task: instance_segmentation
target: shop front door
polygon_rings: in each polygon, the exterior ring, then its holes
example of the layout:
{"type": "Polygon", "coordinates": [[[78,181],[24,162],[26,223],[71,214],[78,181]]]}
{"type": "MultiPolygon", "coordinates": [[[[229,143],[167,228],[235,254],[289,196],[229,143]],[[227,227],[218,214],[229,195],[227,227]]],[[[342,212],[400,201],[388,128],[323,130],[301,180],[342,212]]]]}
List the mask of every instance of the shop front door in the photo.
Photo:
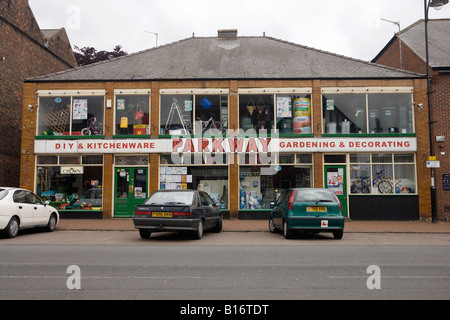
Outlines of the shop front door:
{"type": "Polygon", "coordinates": [[[148,168],[115,168],[115,181],[114,204],[114,217],[134,217],[135,205],[143,204],[148,196],[148,168]]]}
{"type": "Polygon", "coordinates": [[[325,187],[333,191],[334,191],[341,203],[343,213],[344,217],[348,217],[347,193],[346,176],[346,165],[334,165],[332,166],[325,166],[325,187]]]}

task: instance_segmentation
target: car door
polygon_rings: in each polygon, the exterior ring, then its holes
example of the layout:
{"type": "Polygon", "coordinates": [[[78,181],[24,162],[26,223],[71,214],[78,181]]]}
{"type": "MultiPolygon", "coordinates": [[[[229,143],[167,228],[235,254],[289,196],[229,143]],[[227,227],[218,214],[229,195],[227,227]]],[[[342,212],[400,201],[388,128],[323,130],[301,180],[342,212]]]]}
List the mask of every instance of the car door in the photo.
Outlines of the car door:
{"type": "Polygon", "coordinates": [[[27,192],[27,196],[31,205],[32,205],[33,213],[33,225],[38,226],[47,224],[49,219],[49,212],[47,208],[40,198],[35,195],[35,194],[31,192],[27,192]]]}
{"type": "Polygon", "coordinates": [[[27,196],[27,192],[24,190],[16,190],[13,196],[13,200],[15,204],[17,213],[19,214],[20,220],[20,227],[29,227],[33,225],[33,210],[34,210],[32,205],[29,201],[29,199],[27,196]]]}
{"type": "Polygon", "coordinates": [[[284,215],[286,214],[285,211],[287,208],[287,204],[290,193],[290,191],[284,191],[278,198],[274,206],[272,213],[273,221],[274,225],[278,228],[282,228],[283,224],[284,215]]]}
{"type": "Polygon", "coordinates": [[[203,192],[199,192],[201,207],[202,212],[203,210],[205,221],[205,228],[209,228],[214,225],[216,220],[214,217],[214,210],[213,212],[214,207],[213,202],[207,194],[203,192]]]}

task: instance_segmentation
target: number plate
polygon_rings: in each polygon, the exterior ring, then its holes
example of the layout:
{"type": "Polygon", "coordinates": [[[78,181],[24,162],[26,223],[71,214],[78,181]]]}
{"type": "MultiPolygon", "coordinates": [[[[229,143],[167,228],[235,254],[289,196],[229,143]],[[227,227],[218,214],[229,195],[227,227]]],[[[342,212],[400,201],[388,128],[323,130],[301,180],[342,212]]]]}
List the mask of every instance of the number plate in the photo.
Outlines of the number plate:
{"type": "Polygon", "coordinates": [[[165,218],[172,218],[173,216],[173,212],[152,212],[152,217],[165,218]]]}
{"type": "Polygon", "coordinates": [[[327,212],[327,207],[307,207],[307,212],[327,212]]]}

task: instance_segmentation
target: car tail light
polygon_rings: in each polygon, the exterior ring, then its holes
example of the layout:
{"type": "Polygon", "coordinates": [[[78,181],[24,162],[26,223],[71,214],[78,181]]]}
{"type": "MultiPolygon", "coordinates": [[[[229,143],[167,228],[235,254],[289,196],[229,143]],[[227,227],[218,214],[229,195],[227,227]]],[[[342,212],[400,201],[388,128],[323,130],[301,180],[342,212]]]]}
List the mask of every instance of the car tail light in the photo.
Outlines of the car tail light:
{"type": "Polygon", "coordinates": [[[291,193],[289,197],[288,204],[288,209],[293,209],[293,205],[295,193],[295,191],[291,191],[291,193]]]}
{"type": "Polygon", "coordinates": [[[339,210],[342,210],[342,206],[340,201],[336,195],[335,192],[332,191],[332,193],[334,196],[339,205],[339,210]]]}
{"type": "Polygon", "coordinates": [[[135,216],[140,215],[152,215],[152,212],[150,211],[135,211],[135,216]]]}
{"type": "Polygon", "coordinates": [[[174,212],[173,215],[176,216],[192,217],[192,212],[174,212]]]}

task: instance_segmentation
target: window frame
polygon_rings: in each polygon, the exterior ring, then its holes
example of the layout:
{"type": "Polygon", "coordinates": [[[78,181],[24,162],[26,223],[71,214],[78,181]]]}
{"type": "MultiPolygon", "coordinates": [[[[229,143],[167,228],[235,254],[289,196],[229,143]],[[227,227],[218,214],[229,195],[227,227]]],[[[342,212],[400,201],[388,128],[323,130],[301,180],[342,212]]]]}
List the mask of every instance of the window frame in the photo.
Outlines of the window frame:
{"type": "MultiPolygon", "coordinates": [[[[106,90],[99,90],[96,89],[92,90],[37,90],[38,102],[37,120],[36,131],[36,137],[50,137],[61,138],[78,137],[76,138],[85,137],[89,137],[104,138],[105,134],[106,104],[106,90]],[[80,135],[74,135],[73,126],[74,126],[73,121],[73,107],[74,99],[87,98],[91,97],[101,97],[103,100],[102,115],[102,119],[97,119],[97,123],[102,123],[102,134],[98,135],[88,135],[84,136],[80,135]],[[69,123],[68,122],[69,128],[68,135],[64,135],[64,132],[53,136],[47,136],[43,133],[39,134],[42,122],[46,122],[41,118],[41,108],[39,108],[42,98],[70,98],[69,123]]],[[[51,129],[49,125],[45,126],[51,129]]],[[[90,120],[88,119],[82,119],[85,120],[90,120]]]]}
{"type": "Polygon", "coordinates": [[[152,122],[151,112],[152,94],[151,89],[115,89],[114,91],[113,112],[114,116],[113,117],[114,130],[113,131],[113,138],[130,137],[137,138],[141,137],[142,138],[146,138],[150,137],[150,130],[152,122]],[[122,134],[119,132],[117,132],[117,105],[118,97],[122,97],[122,96],[126,97],[139,96],[143,97],[144,96],[148,96],[148,122],[147,127],[146,134],[141,135],[127,134],[122,134]]]}
{"type": "MultiPolygon", "coordinates": [[[[414,108],[414,87],[323,87],[321,91],[321,102],[322,100],[321,112],[322,136],[326,137],[349,136],[356,136],[360,137],[365,136],[416,136],[414,108]],[[412,132],[390,132],[372,133],[370,127],[370,113],[371,107],[369,104],[369,97],[378,94],[406,94],[411,95],[411,106],[409,111],[411,115],[411,123],[407,126],[411,125],[412,129],[412,132]],[[326,108],[324,100],[326,95],[344,95],[346,94],[350,95],[355,94],[365,94],[365,121],[366,132],[356,133],[338,133],[339,130],[336,130],[336,133],[328,133],[325,121],[325,108],[326,108]]],[[[397,106],[399,109],[401,106],[397,106]]]]}
{"type": "MultiPolygon", "coordinates": [[[[285,137],[293,136],[298,137],[308,137],[313,136],[314,121],[313,110],[314,110],[312,88],[308,87],[299,87],[297,88],[242,88],[238,89],[238,129],[246,135],[248,135],[249,131],[257,134],[258,129],[249,128],[250,130],[243,129],[241,123],[241,112],[240,108],[242,99],[240,98],[243,96],[255,96],[256,99],[252,99],[256,106],[258,103],[258,97],[263,95],[272,96],[273,104],[273,108],[272,112],[273,116],[272,120],[273,124],[272,128],[263,128],[267,131],[267,135],[270,136],[273,134],[285,137]],[[277,117],[277,101],[278,96],[288,96],[302,96],[299,98],[306,98],[310,100],[310,110],[311,132],[307,133],[293,133],[293,124],[291,133],[281,133],[278,127],[279,119],[288,118],[290,117],[277,117]]],[[[294,111],[292,107],[292,118],[294,118],[294,111]]],[[[295,100],[291,100],[291,105],[293,104],[295,100]]]]}

